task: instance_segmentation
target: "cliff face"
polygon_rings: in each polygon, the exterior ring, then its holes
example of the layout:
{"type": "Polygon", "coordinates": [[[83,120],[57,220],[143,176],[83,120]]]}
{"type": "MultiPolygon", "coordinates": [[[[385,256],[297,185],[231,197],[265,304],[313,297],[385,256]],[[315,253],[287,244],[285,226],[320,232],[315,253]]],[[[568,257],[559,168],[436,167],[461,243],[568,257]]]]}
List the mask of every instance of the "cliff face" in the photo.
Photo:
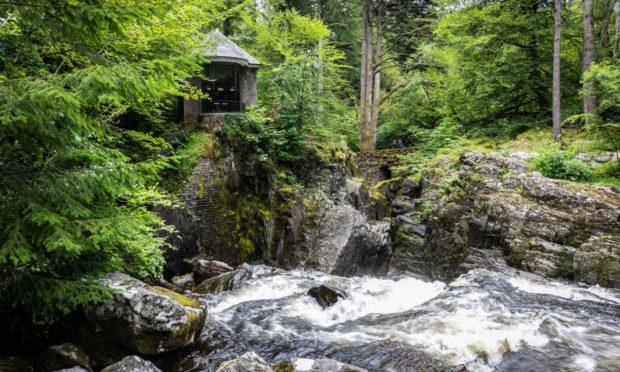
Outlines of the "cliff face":
{"type": "Polygon", "coordinates": [[[390,267],[392,272],[405,272],[435,278],[450,279],[463,272],[465,262],[473,249],[501,250],[511,266],[548,277],[561,278],[611,287],[620,288],[620,196],[610,188],[548,179],[535,172],[529,172],[524,161],[516,157],[469,153],[462,156],[456,166],[438,174],[425,174],[417,180],[409,178],[392,205],[393,216],[391,233],[395,248],[390,267]],[[412,189],[422,190],[411,194],[412,189]]]}
{"type": "Polygon", "coordinates": [[[216,159],[200,159],[182,192],[185,211],[182,218],[171,219],[184,234],[180,246],[190,246],[169,254],[169,266],[184,268],[171,270],[177,275],[187,271],[186,259],[199,253],[235,265],[245,262],[260,262],[288,269],[302,267],[345,276],[372,274],[400,273],[449,280],[471,268],[472,252],[498,252],[510,266],[545,276],[620,288],[620,196],[609,187],[552,180],[530,171],[519,155],[487,155],[472,153],[464,154],[455,165],[447,165],[426,173],[381,181],[371,186],[357,182],[351,154],[347,151],[309,151],[304,161],[293,165],[276,165],[253,160],[223,140],[221,155],[216,159]]]}
{"type": "Polygon", "coordinates": [[[391,253],[389,237],[389,222],[370,222],[366,216],[368,196],[368,189],[353,180],[352,156],[347,149],[328,150],[326,155],[309,149],[304,161],[294,165],[275,165],[258,161],[246,156],[243,151],[223,141],[221,155],[216,159],[200,158],[180,194],[184,206],[175,212],[168,210],[161,214],[184,235],[181,240],[171,237],[170,242],[178,248],[168,252],[168,271],[172,276],[187,272],[187,259],[200,254],[235,265],[245,261],[266,263],[285,268],[303,267],[341,275],[386,274],[391,253]]]}

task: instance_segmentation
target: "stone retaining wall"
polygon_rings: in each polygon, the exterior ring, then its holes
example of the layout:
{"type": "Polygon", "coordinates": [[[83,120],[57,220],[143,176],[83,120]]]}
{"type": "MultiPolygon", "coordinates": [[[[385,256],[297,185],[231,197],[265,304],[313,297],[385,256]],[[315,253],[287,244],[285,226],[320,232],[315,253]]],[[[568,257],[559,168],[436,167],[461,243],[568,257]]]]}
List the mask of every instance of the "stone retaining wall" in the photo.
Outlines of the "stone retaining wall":
{"type": "Polygon", "coordinates": [[[203,158],[198,161],[181,193],[181,198],[197,220],[200,239],[204,252],[208,255],[232,265],[240,264],[240,255],[238,249],[234,214],[227,207],[223,195],[222,178],[223,174],[222,163],[203,158]]]}
{"type": "Polygon", "coordinates": [[[356,166],[358,170],[358,175],[364,178],[372,183],[392,178],[396,175],[391,173],[393,168],[402,164],[401,156],[413,152],[415,148],[400,148],[396,149],[380,150],[372,152],[361,152],[356,155],[356,166]]]}

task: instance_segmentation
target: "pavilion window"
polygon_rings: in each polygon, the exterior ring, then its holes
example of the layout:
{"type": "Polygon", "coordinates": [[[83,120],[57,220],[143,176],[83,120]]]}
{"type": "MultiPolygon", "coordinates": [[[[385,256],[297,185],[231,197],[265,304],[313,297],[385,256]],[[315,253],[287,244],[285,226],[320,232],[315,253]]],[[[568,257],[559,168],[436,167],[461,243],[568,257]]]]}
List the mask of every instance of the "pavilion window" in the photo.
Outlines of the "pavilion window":
{"type": "Polygon", "coordinates": [[[208,94],[209,98],[202,100],[202,113],[240,112],[243,108],[241,102],[239,76],[239,66],[230,64],[210,64],[205,67],[204,75],[207,79],[202,81],[202,91],[208,94]]]}

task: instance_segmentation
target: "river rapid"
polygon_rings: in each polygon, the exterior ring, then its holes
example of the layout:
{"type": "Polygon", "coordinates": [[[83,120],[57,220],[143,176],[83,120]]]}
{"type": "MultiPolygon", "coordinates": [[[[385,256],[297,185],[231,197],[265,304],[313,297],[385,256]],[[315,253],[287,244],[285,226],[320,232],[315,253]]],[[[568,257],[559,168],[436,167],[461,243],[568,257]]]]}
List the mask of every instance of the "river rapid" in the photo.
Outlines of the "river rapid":
{"type": "Polygon", "coordinates": [[[253,275],[233,291],[199,297],[210,313],[198,347],[173,368],[179,370],[209,370],[222,361],[252,349],[270,363],[289,358],[300,368],[310,359],[330,358],[374,371],[446,370],[495,371],[620,371],[620,293],[616,290],[579,286],[546,280],[519,272],[508,275],[484,269],[473,269],[449,283],[429,282],[406,276],[378,278],[368,277],[337,277],[318,272],[299,270],[285,271],[264,266],[245,266],[253,275]],[[349,296],[325,310],[307,293],[312,286],[328,283],[345,291],[349,296]]]}

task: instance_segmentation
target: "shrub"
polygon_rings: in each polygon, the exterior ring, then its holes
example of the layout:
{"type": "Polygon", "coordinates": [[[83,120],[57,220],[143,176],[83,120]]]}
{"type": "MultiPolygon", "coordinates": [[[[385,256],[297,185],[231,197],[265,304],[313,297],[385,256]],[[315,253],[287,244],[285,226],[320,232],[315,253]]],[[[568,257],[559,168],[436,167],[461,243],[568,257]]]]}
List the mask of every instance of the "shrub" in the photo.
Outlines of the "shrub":
{"type": "Polygon", "coordinates": [[[204,157],[211,159],[217,159],[219,155],[219,150],[216,145],[216,141],[211,133],[199,132],[191,132],[179,131],[172,141],[174,149],[171,156],[167,157],[168,165],[161,173],[161,184],[164,189],[175,194],[179,193],[190,175],[199,158],[204,157]]]}
{"type": "Polygon", "coordinates": [[[590,180],[594,177],[594,173],[588,165],[580,161],[574,159],[574,155],[561,151],[553,151],[544,154],[536,158],[534,168],[545,176],[551,178],[568,180],[573,181],[581,181],[590,180]]]}
{"type": "Polygon", "coordinates": [[[264,163],[276,160],[287,163],[292,163],[301,159],[302,152],[305,148],[305,142],[302,132],[295,119],[288,116],[281,116],[274,118],[267,116],[262,108],[256,108],[245,114],[226,114],[224,121],[223,132],[227,140],[233,144],[235,148],[244,150],[248,156],[264,163]]]}
{"type": "Polygon", "coordinates": [[[591,117],[588,123],[588,127],[589,131],[598,142],[599,147],[603,150],[620,151],[620,70],[615,66],[608,64],[603,64],[599,65],[595,64],[588,73],[584,74],[584,80],[593,83],[594,90],[591,92],[597,96],[599,100],[599,104],[597,110],[597,115],[591,117]]]}

